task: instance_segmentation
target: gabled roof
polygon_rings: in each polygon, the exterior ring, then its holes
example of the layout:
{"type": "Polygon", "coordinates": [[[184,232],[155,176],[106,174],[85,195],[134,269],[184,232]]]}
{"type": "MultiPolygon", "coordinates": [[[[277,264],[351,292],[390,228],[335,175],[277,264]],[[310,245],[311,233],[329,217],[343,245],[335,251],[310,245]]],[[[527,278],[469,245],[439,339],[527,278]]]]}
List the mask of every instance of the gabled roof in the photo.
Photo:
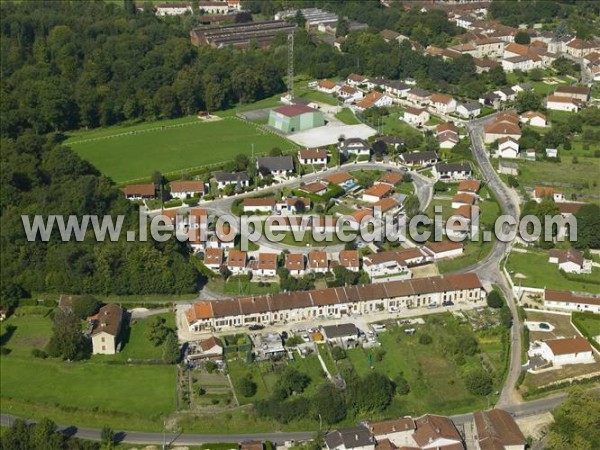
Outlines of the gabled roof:
{"type": "Polygon", "coordinates": [[[425,151],[421,152],[417,152],[405,153],[400,156],[405,162],[410,163],[420,162],[424,161],[437,160],[439,155],[434,151],[425,151]]]}
{"type": "Polygon", "coordinates": [[[277,253],[264,253],[260,252],[258,256],[256,267],[257,269],[266,270],[277,270],[277,253]]]}
{"type": "Polygon", "coordinates": [[[367,195],[376,197],[381,198],[383,197],[393,190],[394,189],[390,186],[386,184],[376,184],[371,187],[363,192],[363,195],[367,195]]]}
{"type": "Polygon", "coordinates": [[[204,255],[204,263],[213,265],[218,264],[218,265],[222,264],[223,260],[223,250],[219,248],[206,248],[204,255]]]}
{"type": "Polygon", "coordinates": [[[322,251],[318,251],[314,250],[316,251],[311,251],[308,255],[308,264],[309,268],[328,268],[328,257],[326,252],[322,251]]]}
{"type": "Polygon", "coordinates": [[[119,333],[123,317],[123,311],[117,304],[109,304],[100,308],[96,317],[91,333],[92,336],[101,333],[106,333],[116,337],[119,333]]]}
{"type": "Polygon", "coordinates": [[[339,257],[340,265],[347,267],[359,267],[360,263],[360,259],[358,251],[354,250],[344,250],[339,253],[339,257]]]}
{"type": "Polygon", "coordinates": [[[290,270],[304,270],[305,266],[305,259],[303,254],[293,254],[289,253],[291,254],[286,254],[285,259],[285,265],[286,269],[290,270]]]}
{"type": "Polygon", "coordinates": [[[461,248],[463,248],[463,244],[461,242],[447,241],[443,241],[439,242],[428,242],[423,246],[433,254],[443,253],[461,248]]]}
{"type": "Polygon", "coordinates": [[[326,185],[320,182],[314,182],[299,188],[301,190],[306,192],[315,194],[322,191],[327,189],[326,185]]]}
{"type": "Polygon", "coordinates": [[[215,174],[215,179],[219,182],[240,182],[249,181],[249,177],[248,173],[244,172],[234,172],[230,173],[226,172],[219,172],[215,174]]]}
{"type": "Polygon", "coordinates": [[[170,192],[205,192],[205,185],[203,181],[188,181],[182,180],[180,181],[174,181],[170,183],[170,192]]]}
{"type": "Polygon", "coordinates": [[[424,113],[428,113],[427,109],[425,108],[411,107],[407,107],[405,111],[405,116],[407,113],[415,116],[419,116],[424,113]]]}
{"type": "Polygon", "coordinates": [[[214,347],[217,346],[222,347],[222,344],[220,340],[214,336],[211,336],[210,338],[200,341],[199,345],[201,349],[205,352],[210,350],[214,347]]]}
{"type": "Polygon", "coordinates": [[[325,181],[330,182],[328,183],[338,184],[346,182],[353,179],[351,175],[346,172],[340,172],[331,175],[326,178],[325,177],[325,181]]]}
{"type": "Polygon", "coordinates": [[[227,259],[227,267],[239,267],[243,268],[246,266],[247,254],[246,252],[233,249],[229,251],[227,259]]]}
{"type": "Polygon", "coordinates": [[[398,202],[395,199],[391,198],[384,198],[373,204],[373,211],[376,208],[380,209],[381,212],[384,213],[397,207],[400,206],[398,202]]]}
{"type": "Polygon", "coordinates": [[[260,168],[264,168],[271,171],[293,171],[294,167],[293,158],[290,156],[279,156],[277,157],[261,157],[257,158],[257,166],[260,168]]]}
{"type": "Polygon", "coordinates": [[[320,159],[327,158],[329,153],[326,149],[305,149],[299,151],[299,158],[302,159],[320,159]]]}
{"type": "Polygon", "coordinates": [[[585,338],[579,337],[573,337],[575,338],[559,339],[555,339],[543,341],[550,349],[555,356],[571,354],[576,353],[591,352],[592,348],[589,342],[585,338]]]}
{"type": "Polygon", "coordinates": [[[277,202],[274,197],[269,197],[267,198],[244,198],[243,203],[243,207],[261,207],[265,206],[274,208],[277,202]]]}
{"type": "Polygon", "coordinates": [[[444,94],[434,93],[436,94],[431,95],[431,102],[434,103],[449,104],[454,100],[451,96],[444,94]]]}
{"type": "Polygon", "coordinates": [[[416,425],[416,431],[412,434],[415,441],[420,447],[431,446],[432,442],[441,439],[455,441],[458,443],[462,442],[461,437],[453,423],[449,418],[435,415],[425,415],[415,421],[416,425]]]}
{"type": "Polygon", "coordinates": [[[481,450],[503,450],[507,447],[514,446],[523,446],[527,445],[527,441],[511,414],[499,409],[494,409],[487,411],[478,411],[474,413],[474,419],[479,446],[481,450]]]}
{"type": "Polygon", "coordinates": [[[596,305],[600,306],[600,297],[596,296],[591,296],[577,295],[569,291],[544,290],[544,301],[550,301],[572,303],[586,304],[591,305],[596,305]]]}
{"type": "Polygon", "coordinates": [[[462,192],[460,191],[476,193],[480,190],[481,182],[478,180],[465,180],[460,182],[457,188],[457,191],[462,192]]]}
{"type": "Polygon", "coordinates": [[[574,263],[581,267],[584,262],[584,256],[582,252],[572,248],[567,249],[549,249],[549,256],[553,258],[557,258],[559,264],[570,262],[574,263]]]}
{"type": "Polygon", "coordinates": [[[336,87],[336,83],[332,81],[328,80],[320,80],[318,83],[319,87],[326,89],[332,89],[336,87]]]}
{"type": "Polygon", "coordinates": [[[363,109],[367,109],[375,105],[375,103],[379,100],[385,96],[381,93],[376,91],[374,91],[366,95],[362,100],[357,103],[356,104],[357,107],[363,109]]]}
{"type": "Polygon", "coordinates": [[[143,184],[129,185],[120,190],[127,196],[142,196],[146,197],[155,195],[156,187],[152,182],[147,184],[143,184]]]}
{"type": "Polygon", "coordinates": [[[299,104],[294,105],[289,105],[283,106],[273,109],[274,112],[284,115],[288,117],[295,117],[307,113],[313,113],[318,111],[305,105],[299,104]]]}

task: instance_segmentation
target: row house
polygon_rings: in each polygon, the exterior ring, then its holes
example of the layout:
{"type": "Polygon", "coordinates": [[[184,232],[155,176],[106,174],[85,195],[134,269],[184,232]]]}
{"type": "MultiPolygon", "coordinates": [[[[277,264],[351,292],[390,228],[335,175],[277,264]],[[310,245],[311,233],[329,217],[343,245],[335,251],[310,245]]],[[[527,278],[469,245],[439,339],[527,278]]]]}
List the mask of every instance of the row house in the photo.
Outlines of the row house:
{"type": "Polygon", "coordinates": [[[358,313],[370,314],[393,307],[402,308],[422,307],[447,301],[458,303],[478,303],[484,301],[486,294],[481,282],[475,273],[467,273],[362,285],[297,292],[283,292],[270,295],[251,297],[243,297],[195,302],[186,314],[190,331],[197,332],[211,329],[216,330],[224,330],[255,323],[278,324],[307,320],[323,315],[339,318],[358,313]]]}

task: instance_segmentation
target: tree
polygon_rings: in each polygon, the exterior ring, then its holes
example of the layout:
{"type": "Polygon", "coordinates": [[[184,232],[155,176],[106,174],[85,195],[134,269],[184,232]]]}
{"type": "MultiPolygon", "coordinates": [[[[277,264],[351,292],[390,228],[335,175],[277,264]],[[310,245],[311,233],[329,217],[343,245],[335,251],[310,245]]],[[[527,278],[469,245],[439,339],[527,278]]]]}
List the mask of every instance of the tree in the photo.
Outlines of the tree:
{"type": "Polygon", "coordinates": [[[331,352],[332,358],[336,361],[338,361],[346,358],[347,357],[346,352],[343,348],[338,346],[334,346],[333,348],[332,346],[331,352]]]}
{"type": "Polygon", "coordinates": [[[115,441],[115,435],[114,431],[110,426],[106,425],[102,428],[101,433],[101,441],[104,446],[108,449],[112,449],[114,445],[115,441]]]}
{"type": "Polygon", "coordinates": [[[181,350],[178,341],[177,336],[171,330],[167,336],[164,345],[162,357],[163,361],[167,364],[174,364],[178,363],[181,357],[181,350]]]}
{"type": "Polygon", "coordinates": [[[306,23],[306,19],[303,14],[301,9],[298,9],[294,17],[293,22],[295,22],[298,26],[300,28],[304,28],[304,27],[306,23]]]}
{"type": "Polygon", "coordinates": [[[218,366],[215,362],[208,360],[205,364],[205,368],[208,373],[211,374],[215,372],[217,370],[218,366]]]}
{"type": "Polygon", "coordinates": [[[70,311],[58,310],[55,315],[54,320],[53,334],[48,343],[46,350],[49,355],[53,357],[60,357],[65,360],[80,360],[88,357],[91,352],[91,342],[82,332],[80,320],[70,311]]]}
{"type": "Polygon", "coordinates": [[[155,347],[157,347],[165,342],[167,338],[173,331],[166,325],[166,321],[163,317],[157,316],[152,316],[147,319],[147,327],[146,336],[149,341],[153,343],[155,347]]]}
{"type": "Polygon", "coordinates": [[[495,66],[489,70],[488,75],[491,82],[494,86],[505,86],[507,83],[506,73],[504,71],[501,66],[495,66]]]}
{"type": "Polygon", "coordinates": [[[493,385],[493,381],[490,375],[482,368],[476,368],[478,369],[473,369],[466,373],[464,377],[465,384],[468,390],[473,394],[482,396],[487,395],[491,393],[493,385]]]}
{"type": "Polygon", "coordinates": [[[531,39],[528,33],[524,31],[520,31],[515,35],[514,42],[518,44],[526,45],[530,44],[531,40],[531,39]]]}
{"type": "Polygon", "coordinates": [[[371,372],[364,378],[350,383],[349,390],[349,399],[357,414],[366,414],[379,412],[385,409],[390,403],[394,393],[394,386],[390,379],[386,376],[377,372],[371,372]]]}
{"type": "Polygon", "coordinates": [[[509,187],[516,188],[519,186],[519,183],[516,177],[511,175],[509,175],[508,178],[508,183],[507,183],[509,187]]]}
{"type": "Polygon", "coordinates": [[[345,419],[347,414],[347,410],[343,394],[334,386],[328,383],[327,383],[320,386],[317,391],[312,400],[312,406],[314,417],[321,417],[324,422],[330,425],[337,423],[345,419]]]}
{"type": "Polygon", "coordinates": [[[310,378],[305,374],[292,367],[288,366],[282,373],[276,385],[275,389],[277,393],[277,397],[283,400],[284,399],[294,394],[299,394],[303,392],[306,387],[310,384],[310,378]]]}
{"type": "Polygon", "coordinates": [[[336,37],[340,37],[345,36],[349,33],[350,30],[348,20],[342,17],[341,16],[338,20],[336,30],[336,37]]]}
{"type": "Polygon", "coordinates": [[[600,448],[600,430],[597,424],[597,420],[600,415],[600,394],[596,391],[591,390],[585,391],[580,387],[573,387],[569,393],[567,398],[562,405],[553,411],[554,420],[549,429],[548,440],[548,446],[551,450],[574,449],[589,449],[600,448]]]}
{"type": "Polygon", "coordinates": [[[515,102],[516,107],[518,112],[521,113],[525,111],[536,110],[540,108],[542,100],[540,96],[533,91],[522,91],[517,94],[515,102]]]}
{"type": "Polygon", "coordinates": [[[408,382],[402,375],[398,375],[394,380],[394,381],[396,388],[396,392],[400,395],[407,395],[410,391],[410,386],[408,382]]]}
{"type": "Polygon", "coordinates": [[[498,309],[502,307],[504,304],[504,302],[501,296],[498,291],[494,289],[487,296],[487,305],[492,308],[498,309]]]}
{"type": "Polygon", "coordinates": [[[281,156],[283,155],[283,151],[278,147],[274,147],[269,150],[269,156],[272,157],[276,157],[281,156]]]}
{"type": "Polygon", "coordinates": [[[597,204],[584,204],[575,214],[575,217],[577,221],[577,240],[571,243],[574,247],[581,250],[586,249],[600,249],[600,208],[597,204]]]}
{"type": "Polygon", "coordinates": [[[151,178],[152,182],[153,183],[157,186],[161,187],[164,183],[164,178],[161,172],[157,170],[155,170],[152,174],[151,178]]]}
{"type": "Polygon", "coordinates": [[[251,378],[250,372],[241,379],[239,384],[240,390],[243,396],[248,398],[253,397],[256,393],[257,389],[257,385],[251,378]]]}
{"type": "Polygon", "coordinates": [[[74,301],[72,307],[73,314],[78,318],[82,320],[88,317],[93,315],[97,312],[100,307],[100,302],[91,296],[85,296],[80,298],[79,298],[74,301]]]}
{"type": "Polygon", "coordinates": [[[405,213],[408,219],[410,219],[419,213],[420,209],[420,203],[418,197],[414,195],[409,195],[404,204],[405,206],[405,213]]]}

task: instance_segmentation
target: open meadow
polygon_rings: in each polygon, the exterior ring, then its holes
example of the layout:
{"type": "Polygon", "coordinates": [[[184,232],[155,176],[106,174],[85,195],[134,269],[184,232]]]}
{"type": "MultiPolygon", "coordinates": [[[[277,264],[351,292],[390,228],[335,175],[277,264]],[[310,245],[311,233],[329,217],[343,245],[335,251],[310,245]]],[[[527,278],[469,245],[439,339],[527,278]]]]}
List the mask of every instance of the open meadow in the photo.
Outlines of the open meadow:
{"type": "Polygon", "coordinates": [[[83,158],[95,165],[100,171],[119,183],[148,178],[157,169],[166,174],[228,161],[241,153],[250,155],[254,144],[255,155],[264,154],[274,147],[278,147],[285,151],[296,148],[295,144],[275,134],[264,130],[256,125],[234,117],[227,117],[221,120],[202,122],[195,118],[178,119],[149,124],[142,124],[129,127],[116,127],[75,134],[64,143],[69,146],[83,158]]]}

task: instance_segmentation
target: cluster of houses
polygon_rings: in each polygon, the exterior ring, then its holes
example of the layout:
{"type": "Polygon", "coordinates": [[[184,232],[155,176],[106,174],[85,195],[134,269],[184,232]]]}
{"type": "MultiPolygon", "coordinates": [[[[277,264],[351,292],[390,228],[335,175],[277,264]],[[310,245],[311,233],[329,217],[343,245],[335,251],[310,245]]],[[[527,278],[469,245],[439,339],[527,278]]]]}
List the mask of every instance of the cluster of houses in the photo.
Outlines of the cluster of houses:
{"type": "MultiPolygon", "coordinates": [[[[446,302],[461,303],[481,302],[486,298],[486,293],[481,282],[475,273],[467,273],[362,285],[306,291],[284,292],[264,296],[244,297],[195,302],[186,313],[190,332],[217,331],[255,324],[280,324],[306,320],[319,317],[341,318],[351,314],[368,314],[393,309],[441,305],[446,302]]],[[[325,255],[321,255],[319,265],[326,266],[325,255]]]]}
{"type": "Polygon", "coordinates": [[[158,16],[172,16],[188,14],[194,14],[196,8],[198,13],[224,15],[242,11],[241,0],[212,0],[208,1],[196,2],[196,7],[194,7],[194,2],[169,2],[158,4],[154,7],[155,14],[158,16]]]}
{"type": "Polygon", "coordinates": [[[467,448],[464,437],[466,428],[472,431],[473,448],[484,449],[500,449],[523,450],[527,447],[527,441],[515,420],[511,414],[501,409],[493,409],[474,412],[472,422],[460,426],[462,434],[449,417],[427,414],[417,418],[406,417],[379,422],[365,421],[358,426],[331,431],[325,437],[325,444],[328,450],[393,450],[410,449],[463,450],[467,448]]]}

